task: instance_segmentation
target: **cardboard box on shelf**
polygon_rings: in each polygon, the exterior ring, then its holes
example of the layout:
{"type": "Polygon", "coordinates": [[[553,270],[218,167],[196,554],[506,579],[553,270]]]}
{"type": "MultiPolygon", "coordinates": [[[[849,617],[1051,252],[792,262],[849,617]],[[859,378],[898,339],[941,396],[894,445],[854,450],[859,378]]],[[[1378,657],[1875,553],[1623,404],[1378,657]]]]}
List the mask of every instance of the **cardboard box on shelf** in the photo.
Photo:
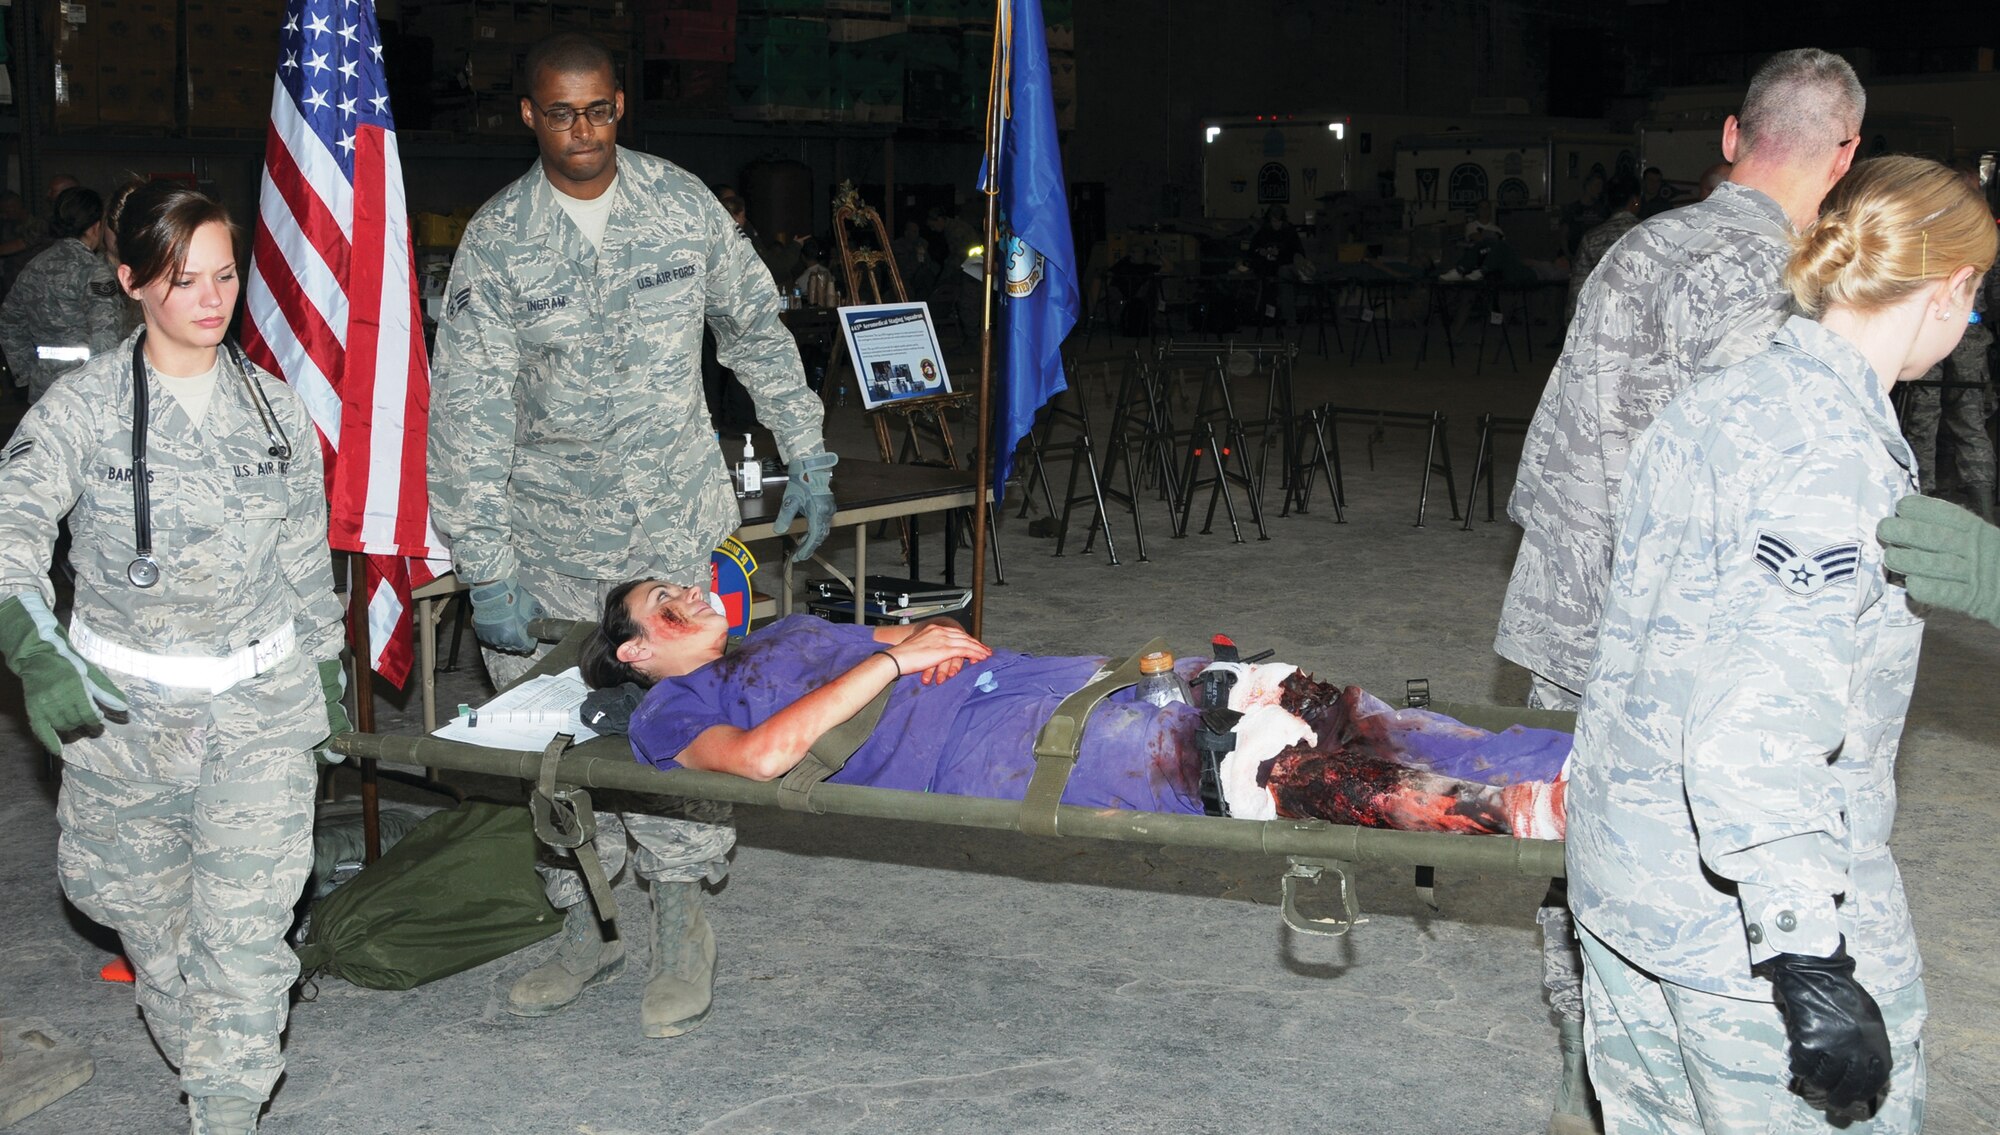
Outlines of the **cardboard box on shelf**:
{"type": "Polygon", "coordinates": [[[726,118],[730,116],[731,87],[730,64],[687,60],[646,60],[643,64],[641,87],[648,114],[656,112],[674,118],[726,118]]]}
{"type": "Polygon", "coordinates": [[[629,37],[633,26],[633,13],[624,0],[585,0],[589,13],[589,30],[613,41],[614,45],[629,37]]]}
{"type": "Polygon", "coordinates": [[[513,0],[447,0],[426,5],[411,12],[406,24],[412,33],[432,38],[440,52],[453,52],[476,45],[526,44],[545,36],[550,30],[549,6],[545,1],[532,3],[513,0]]]}
{"type": "Polygon", "coordinates": [[[731,80],[740,88],[784,86],[824,89],[830,85],[831,60],[824,21],[781,18],[742,18],[738,25],[737,55],[731,80]]]}
{"type": "Polygon", "coordinates": [[[517,99],[490,95],[479,95],[473,110],[471,126],[472,132],[485,135],[522,136],[528,131],[521,121],[517,99]]]}
{"type": "Polygon", "coordinates": [[[554,30],[550,0],[517,0],[514,4],[514,25],[512,31],[513,42],[530,45],[550,35],[554,30]]]}
{"type": "Polygon", "coordinates": [[[593,12],[589,6],[576,0],[560,0],[550,5],[550,26],[552,32],[590,32],[592,28],[593,12]]]}
{"type": "Polygon", "coordinates": [[[517,88],[516,83],[520,54],[514,45],[498,45],[476,44],[465,52],[462,64],[458,70],[464,89],[477,94],[513,94],[517,88]]]}
{"type": "Polygon", "coordinates": [[[836,17],[827,19],[828,39],[835,43],[850,43],[867,41],[906,34],[909,26],[905,20],[836,17]]]}
{"type": "Polygon", "coordinates": [[[636,14],[643,14],[647,11],[665,8],[691,13],[728,14],[733,20],[743,6],[738,0],[632,0],[628,7],[636,14]]]}
{"type": "MultiPolygon", "coordinates": [[[[90,0],[89,13],[101,36],[100,47],[127,47],[148,50],[157,58],[163,46],[170,50],[179,24],[177,8],[173,0],[90,0]]],[[[275,24],[267,30],[275,31],[275,24]]],[[[275,38],[271,45],[275,51],[275,38]]]]}
{"type": "Polygon", "coordinates": [[[175,70],[171,62],[164,64],[101,63],[98,70],[99,104],[99,123],[107,125],[170,127],[175,124],[175,70]]]}
{"type": "Polygon", "coordinates": [[[823,0],[739,0],[740,13],[776,16],[820,16],[826,13],[828,6],[823,0]]]}
{"type": "Polygon", "coordinates": [[[253,129],[261,127],[268,121],[274,90],[274,76],[271,69],[233,66],[224,61],[198,63],[190,60],[188,77],[188,126],[198,129],[224,128],[253,129]]]}
{"type": "Polygon", "coordinates": [[[96,126],[99,120],[98,78],[94,52],[86,52],[77,46],[54,62],[54,92],[53,119],[57,127],[96,126]]]}
{"type": "Polygon", "coordinates": [[[969,115],[968,97],[956,72],[920,70],[913,67],[906,73],[903,106],[904,121],[928,126],[957,125],[969,115]]]}
{"type": "MultiPolygon", "coordinates": [[[[269,56],[275,61],[277,49],[277,32],[285,18],[283,0],[187,0],[184,28],[191,67],[198,61],[232,58],[239,61],[269,56]]],[[[135,49],[157,55],[160,47],[147,35],[128,36],[135,49]]],[[[120,5],[147,0],[107,0],[120,5]]],[[[164,5],[170,17],[171,3],[164,5]]]]}
{"type": "Polygon", "coordinates": [[[913,27],[942,27],[953,28],[961,26],[965,19],[964,4],[959,0],[907,0],[907,21],[913,27]]]}
{"type": "Polygon", "coordinates": [[[735,10],[690,10],[669,4],[638,8],[636,15],[639,25],[642,56],[649,59],[685,60],[699,62],[732,62],[736,59],[738,27],[735,10]]]}

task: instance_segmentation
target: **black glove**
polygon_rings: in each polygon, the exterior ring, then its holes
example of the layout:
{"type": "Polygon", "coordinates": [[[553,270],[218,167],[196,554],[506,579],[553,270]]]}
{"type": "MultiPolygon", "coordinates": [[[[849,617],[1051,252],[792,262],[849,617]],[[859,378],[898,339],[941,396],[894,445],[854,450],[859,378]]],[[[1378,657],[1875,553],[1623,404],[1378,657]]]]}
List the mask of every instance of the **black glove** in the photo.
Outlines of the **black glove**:
{"type": "Polygon", "coordinates": [[[1758,965],[1756,972],[1771,979],[1776,1003],[1784,1017],[1789,1045],[1791,1088],[1812,1106],[1826,1110],[1832,1118],[1863,1119],[1872,1117],[1888,1087],[1892,1061],[1885,1023],[1876,1001],[1854,980],[1855,963],[1845,952],[1844,939],[1831,957],[1781,953],[1758,965]]]}
{"type": "Polygon", "coordinates": [[[579,711],[581,723],[600,734],[628,734],[630,719],[648,691],[635,683],[625,683],[620,686],[590,691],[585,697],[579,711]]]}

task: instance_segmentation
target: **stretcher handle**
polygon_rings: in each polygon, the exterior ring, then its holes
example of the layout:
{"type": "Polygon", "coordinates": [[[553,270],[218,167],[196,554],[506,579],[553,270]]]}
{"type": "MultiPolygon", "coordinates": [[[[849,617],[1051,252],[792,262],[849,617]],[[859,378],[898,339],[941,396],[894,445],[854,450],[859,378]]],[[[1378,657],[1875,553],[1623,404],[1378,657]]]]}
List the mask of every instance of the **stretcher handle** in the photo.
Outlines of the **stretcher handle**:
{"type": "Polygon", "coordinates": [[[1355,926],[1367,920],[1359,916],[1358,897],[1349,872],[1353,865],[1341,860],[1321,860],[1294,856],[1288,858],[1288,867],[1281,877],[1281,917],[1285,924],[1297,933],[1323,937],[1343,937],[1355,926]],[[1311,918],[1304,915],[1297,906],[1297,884],[1302,881],[1318,885],[1330,871],[1337,881],[1342,917],[1330,919],[1311,918]]]}

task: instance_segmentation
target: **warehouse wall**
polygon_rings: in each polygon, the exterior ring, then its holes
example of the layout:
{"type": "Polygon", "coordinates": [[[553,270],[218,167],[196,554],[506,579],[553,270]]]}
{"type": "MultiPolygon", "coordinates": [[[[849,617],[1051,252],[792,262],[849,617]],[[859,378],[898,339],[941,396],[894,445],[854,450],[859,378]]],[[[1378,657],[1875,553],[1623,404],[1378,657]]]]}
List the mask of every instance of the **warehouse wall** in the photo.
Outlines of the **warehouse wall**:
{"type": "Polygon", "coordinates": [[[1109,224],[1116,226],[1200,213],[1199,119],[1205,115],[1292,112],[1465,114],[1476,96],[1516,96],[1527,100],[1529,113],[1546,113],[1550,38],[1559,30],[1595,25],[1600,6],[1573,0],[1093,0],[1076,5],[1077,123],[1066,154],[1071,180],[1105,182],[1109,224]]]}

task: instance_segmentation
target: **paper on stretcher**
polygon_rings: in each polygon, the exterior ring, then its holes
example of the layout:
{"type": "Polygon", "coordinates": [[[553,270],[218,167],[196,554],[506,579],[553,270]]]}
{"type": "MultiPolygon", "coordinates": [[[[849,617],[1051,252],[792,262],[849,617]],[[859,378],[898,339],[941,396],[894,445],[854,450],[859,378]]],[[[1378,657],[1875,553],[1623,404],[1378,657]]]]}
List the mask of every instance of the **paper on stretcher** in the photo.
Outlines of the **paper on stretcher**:
{"type": "Polygon", "coordinates": [[[576,667],[561,672],[532,678],[498,695],[474,709],[464,711],[432,733],[438,738],[486,747],[532,751],[543,749],[559,734],[570,734],[578,744],[596,738],[598,734],[580,721],[580,707],[589,689],[576,667]]]}

